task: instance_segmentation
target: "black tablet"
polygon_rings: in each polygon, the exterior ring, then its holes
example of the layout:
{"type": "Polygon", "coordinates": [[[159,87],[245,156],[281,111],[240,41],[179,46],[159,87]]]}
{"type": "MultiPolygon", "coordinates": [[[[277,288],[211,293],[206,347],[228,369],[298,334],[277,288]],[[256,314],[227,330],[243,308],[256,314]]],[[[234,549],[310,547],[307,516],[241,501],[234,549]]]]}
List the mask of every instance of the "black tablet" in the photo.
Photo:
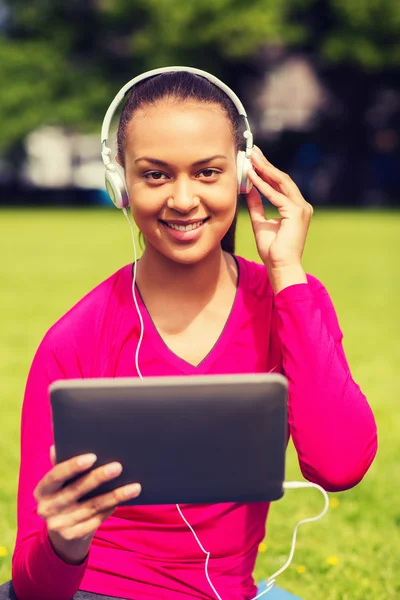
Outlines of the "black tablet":
{"type": "Polygon", "coordinates": [[[114,461],[120,462],[123,466],[122,475],[104,484],[81,499],[92,497],[128,483],[139,482],[143,489],[138,498],[128,500],[122,504],[143,505],[186,503],[253,502],[277,500],[283,496],[283,487],[287,438],[287,381],[283,376],[275,374],[245,374],[238,375],[135,378],[60,380],[50,385],[50,391],[57,462],[88,452],[97,454],[97,461],[92,468],[114,461]]]}

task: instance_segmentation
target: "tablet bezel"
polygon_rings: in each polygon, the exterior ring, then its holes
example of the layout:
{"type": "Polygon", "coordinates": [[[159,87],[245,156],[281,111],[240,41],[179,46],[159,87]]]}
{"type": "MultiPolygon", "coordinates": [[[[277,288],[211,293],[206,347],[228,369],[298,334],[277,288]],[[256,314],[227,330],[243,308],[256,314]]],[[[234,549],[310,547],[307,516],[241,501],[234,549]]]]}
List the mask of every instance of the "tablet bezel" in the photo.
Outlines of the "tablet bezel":
{"type": "Polygon", "coordinates": [[[258,374],[206,375],[178,377],[118,378],[105,378],[58,380],[49,386],[57,462],[88,452],[94,452],[98,459],[91,469],[115,460],[124,465],[122,474],[81,499],[91,498],[120,486],[137,481],[142,484],[142,493],[138,498],[125,501],[123,505],[172,504],[275,501],[282,497],[287,439],[287,380],[282,374],[258,374]],[[132,429],[136,431],[134,441],[130,440],[129,448],[137,446],[136,459],[129,454],[127,439],[132,429]],[[149,481],[137,479],[134,474],[139,472],[149,481]],[[173,458],[180,468],[170,469],[173,458]],[[118,404],[121,416],[114,410],[118,404]],[[105,433],[110,424],[112,428],[109,434],[105,433]],[[255,428],[257,439],[250,433],[255,428]],[[230,452],[231,460],[223,455],[230,452]],[[97,414],[97,425],[92,417],[97,414]],[[154,428],[154,439],[149,439],[154,428]],[[133,418],[142,420],[142,426],[133,418]],[[237,444],[240,437],[243,448],[237,444]],[[157,460],[161,467],[157,473],[157,460]],[[113,394],[113,401],[106,399],[113,394]]]}

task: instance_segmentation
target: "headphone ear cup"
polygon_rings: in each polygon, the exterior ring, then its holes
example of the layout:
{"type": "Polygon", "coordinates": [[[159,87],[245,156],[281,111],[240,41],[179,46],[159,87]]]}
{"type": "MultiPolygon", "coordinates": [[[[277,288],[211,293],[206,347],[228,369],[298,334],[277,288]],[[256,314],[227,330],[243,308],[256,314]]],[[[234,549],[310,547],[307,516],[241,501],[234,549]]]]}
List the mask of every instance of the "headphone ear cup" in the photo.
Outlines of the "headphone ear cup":
{"type": "Polygon", "coordinates": [[[129,205],[129,200],[122,168],[118,165],[110,164],[109,167],[113,167],[112,169],[108,168],[105,172],[105,183],[107,191],[113,203],[117,208],[121,209],[129,205]]]}
{"type": "Polygon", "coordinates": [[[239,151],[237,155],[237,172],[238,194],[246,194],[250,191],[253,186],[252,182],[248,179],[248,172],[251,167],[251,162],[245,151],[239,151]]]}

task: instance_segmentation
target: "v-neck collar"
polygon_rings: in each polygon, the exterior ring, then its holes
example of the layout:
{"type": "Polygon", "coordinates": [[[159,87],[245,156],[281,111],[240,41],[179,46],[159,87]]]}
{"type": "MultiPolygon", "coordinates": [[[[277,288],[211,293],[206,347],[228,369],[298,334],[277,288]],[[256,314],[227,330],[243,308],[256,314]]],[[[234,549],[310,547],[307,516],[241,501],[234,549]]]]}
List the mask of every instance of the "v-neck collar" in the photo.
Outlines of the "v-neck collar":
{"type": "Polygon", "coordinates": [[[245,270],[242,266],[241,262],[238,257],[232,254],[237,266],[238,276],[236,292],[234,300],[231,309],[224,326],[219,336],[214,345],[208,353],[201,361],[198,365],[194,365],[183,359],[170,349],[161,336],[154,323],[144,302],[137,284],[135,286],[138,305],[143,319],[144,329],[144,339],[146,339],[146,332],[151,334],[152,352],[155,352],[175,368],[183,373],[188,375],[199,374],[206,374],[211,364],[216,361],[227,348],[237,325],[238,315],[241,314],[243,305],[243,290],[245,270]]]}

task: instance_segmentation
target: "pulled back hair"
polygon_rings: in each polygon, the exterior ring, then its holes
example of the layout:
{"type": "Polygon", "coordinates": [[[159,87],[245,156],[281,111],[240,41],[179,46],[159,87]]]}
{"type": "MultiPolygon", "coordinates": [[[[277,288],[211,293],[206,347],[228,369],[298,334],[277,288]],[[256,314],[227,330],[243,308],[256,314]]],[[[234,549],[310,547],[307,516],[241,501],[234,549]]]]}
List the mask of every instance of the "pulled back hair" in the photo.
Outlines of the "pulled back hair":
{"type": "MultiPolygon", "coordinates": [[[[117,144],[119,160],[124,168],[125,164],[125,149],[128,126],[135,112],[144,106],[153,105],[162,100],[167,99],[182,101],[193,100],[209,104],[217,104],[222,108],[229,120],[235,145],[237,151],[243,148],[244,144],[242,120],[234,104],[225,92],[205,78],[187,71],[177,71],[157,75],[142,81],[134,86],[121,112],[117,135],[117,144]]],[[[234,254],[235,248],[235,236],[237,217],[237,212],[229,229],[221,241],[221,246],[224,251],[234,254]]]]}

